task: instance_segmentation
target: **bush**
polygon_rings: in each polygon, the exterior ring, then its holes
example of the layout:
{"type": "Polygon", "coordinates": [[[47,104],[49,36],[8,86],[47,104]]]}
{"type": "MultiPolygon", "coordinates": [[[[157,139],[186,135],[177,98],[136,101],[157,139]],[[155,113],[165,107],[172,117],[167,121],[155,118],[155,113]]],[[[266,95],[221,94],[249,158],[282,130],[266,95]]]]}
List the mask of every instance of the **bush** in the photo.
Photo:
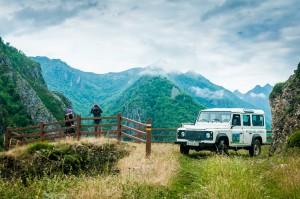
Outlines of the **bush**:
{"type": "Polygon", "coordinates": [[[45,176],[53,177],[58,174],[72,174],[77,176],[83,173],[88,175],[92,175],[106,172],[109,173],[116,162],[122,158],[129,154],[129,149],[125,146],[129,146],[127,144],[114,142],[100,144],[96,144],[87,142],[61,143],[55,143],[55,144],[44,142],[40,142],[36,143],[33,143],[28,146],[27,150],[15,157],[4,152],[0,157],[0,178],[24,178],[24,184],[29,179],[37,177],[39,178],[45,176]]]}
{"type": "Polygon", "coordinates": [[[281,94],[282,94],[282,90],[284,85],[286,84],[284,83],[277,83],[273,88],[272,92],[270,94],[270,99],[276,98],[275,97],[276,95],[281,94]]]}
{"type": "Polygon", "coordinates": [[[287,143],[287,147],[289,148],[293,148],[297,147],[300,148],[300,130],[296,131],[288,138],[287,143]]]}
{"type": "Polygon", "coordinates": [[[37,151],[45,149],[47,150],[48,149],[52,149],[53,147],[53,145],[49,143],[45,142],[39,142],[31,144],[28,147],[28,152],[32,154],[37,151]]]}

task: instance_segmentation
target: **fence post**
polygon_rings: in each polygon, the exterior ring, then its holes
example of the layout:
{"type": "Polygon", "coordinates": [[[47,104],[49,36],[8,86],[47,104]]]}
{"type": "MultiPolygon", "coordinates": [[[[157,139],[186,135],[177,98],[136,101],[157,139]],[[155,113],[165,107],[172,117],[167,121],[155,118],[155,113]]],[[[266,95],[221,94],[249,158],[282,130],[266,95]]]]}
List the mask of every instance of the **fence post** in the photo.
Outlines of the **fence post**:
{"type": "Polygon", "coordinates": [[[5,151],[8,151],[9,150],[10,136],[10,130],[7,126],[6,130],[5,139],[5,146],[4,147],[5,151]]]}
{"type": "Polygon", "coordinates": [[[121,141],[121,121],[122,117],[120,111],[117,116],[117,135],[118,133],[117,137],[118,141],[121,141]]]}
{"type": "Polygon", "coordinates": [[[152,137],[151,139],[152,135],[151,136],[152,132],[152,119],[148,119],[146,123],[146,158],[150,158],[151,152],[151,141],[152,137]]]}
{"type": "Polygon", "coordinates": [[[79,115],[81,114],[77,115],[77,120],[76,131],[77,139],[79,142],[81,135],[81,115],[79,115]]]}
{"type": "Polygon", "coordinates": [[[40,135],[41,141],[44,141],[44,123],[42,122],[40,122],[40,135]]]}

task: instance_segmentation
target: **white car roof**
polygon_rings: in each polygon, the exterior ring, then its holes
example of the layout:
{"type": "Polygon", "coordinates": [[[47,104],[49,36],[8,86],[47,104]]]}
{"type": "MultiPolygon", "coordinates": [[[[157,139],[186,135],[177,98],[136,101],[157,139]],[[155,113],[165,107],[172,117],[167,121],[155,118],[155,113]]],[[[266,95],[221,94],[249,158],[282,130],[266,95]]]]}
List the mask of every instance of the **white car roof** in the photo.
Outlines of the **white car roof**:
{"type": "Polygon", "coordinates": [[[211,109],[205,109],[200,111],[203,112],[224,112],[241,113],[249,113],[260,114],[264,114],[264,111],[262,110],[253,109],[243,108],[209,108],[211,109]]]}

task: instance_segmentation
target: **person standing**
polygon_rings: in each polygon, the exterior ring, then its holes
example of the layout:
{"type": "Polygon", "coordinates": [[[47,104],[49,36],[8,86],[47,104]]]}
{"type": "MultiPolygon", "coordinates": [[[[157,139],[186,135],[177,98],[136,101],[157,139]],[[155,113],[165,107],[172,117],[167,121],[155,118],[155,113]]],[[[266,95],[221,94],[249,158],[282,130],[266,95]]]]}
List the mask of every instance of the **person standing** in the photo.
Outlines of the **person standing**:
{"type": "MultiPolygon", "coordinates": [[[[67,110],[67,114],[65,114],[64,119],[66,120],[70,120],[74,118],[73,112],[72,109],[68,108],[67,110]]],[[[75,131],[75,129],[73,128],[68,128],[70,129],[66,129],[65,133],[67,134],[72,133],[76,132],[75,131]]],[[[66,127],[74,126],[74,121],[67,121],[65,124],[66,127]]]]}
{"type": "MultiPolygon", "coordinates": [[[[101,108],[100,108],[98,104],[94,104],[94,105],[91,110],[91,114],[95,115],[93,116],[96,117],[101,117],[101,115],[103,112],[101,108]]],[[[99,124],[97,125],[101,124],[102,120],[101,122],[101,119],[94,119],[94,124],[99,124]]],[[[97,130],[97,126],[95,126],[95,133],[97,130]]]]}

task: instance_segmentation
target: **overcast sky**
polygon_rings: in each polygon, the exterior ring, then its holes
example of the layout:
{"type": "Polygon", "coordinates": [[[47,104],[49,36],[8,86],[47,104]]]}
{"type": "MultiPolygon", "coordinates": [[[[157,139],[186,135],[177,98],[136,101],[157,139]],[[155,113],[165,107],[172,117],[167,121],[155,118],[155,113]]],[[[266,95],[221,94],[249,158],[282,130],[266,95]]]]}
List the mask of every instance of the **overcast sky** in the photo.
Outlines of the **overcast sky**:
{"type": "Polygon", "coordinates": [[[0,0],[0,36],[4,41],[21,50],[28,56],[44,56],[61,59],[71,66],[80,70],[98,73],[117,72],[136,67],[144,67],[153,65],[162,67],[166,70],[175,70],[183,72],[194,71],[204,76],[214,83],[222,86],[232,91],[236,89],[244,93],[258,85],[263,86],[269,82],[272,86],[278,82],[283,82],[292,74],[300,61],[300,4],[298,0],[113,0],[80,0],[0,0]]]}

